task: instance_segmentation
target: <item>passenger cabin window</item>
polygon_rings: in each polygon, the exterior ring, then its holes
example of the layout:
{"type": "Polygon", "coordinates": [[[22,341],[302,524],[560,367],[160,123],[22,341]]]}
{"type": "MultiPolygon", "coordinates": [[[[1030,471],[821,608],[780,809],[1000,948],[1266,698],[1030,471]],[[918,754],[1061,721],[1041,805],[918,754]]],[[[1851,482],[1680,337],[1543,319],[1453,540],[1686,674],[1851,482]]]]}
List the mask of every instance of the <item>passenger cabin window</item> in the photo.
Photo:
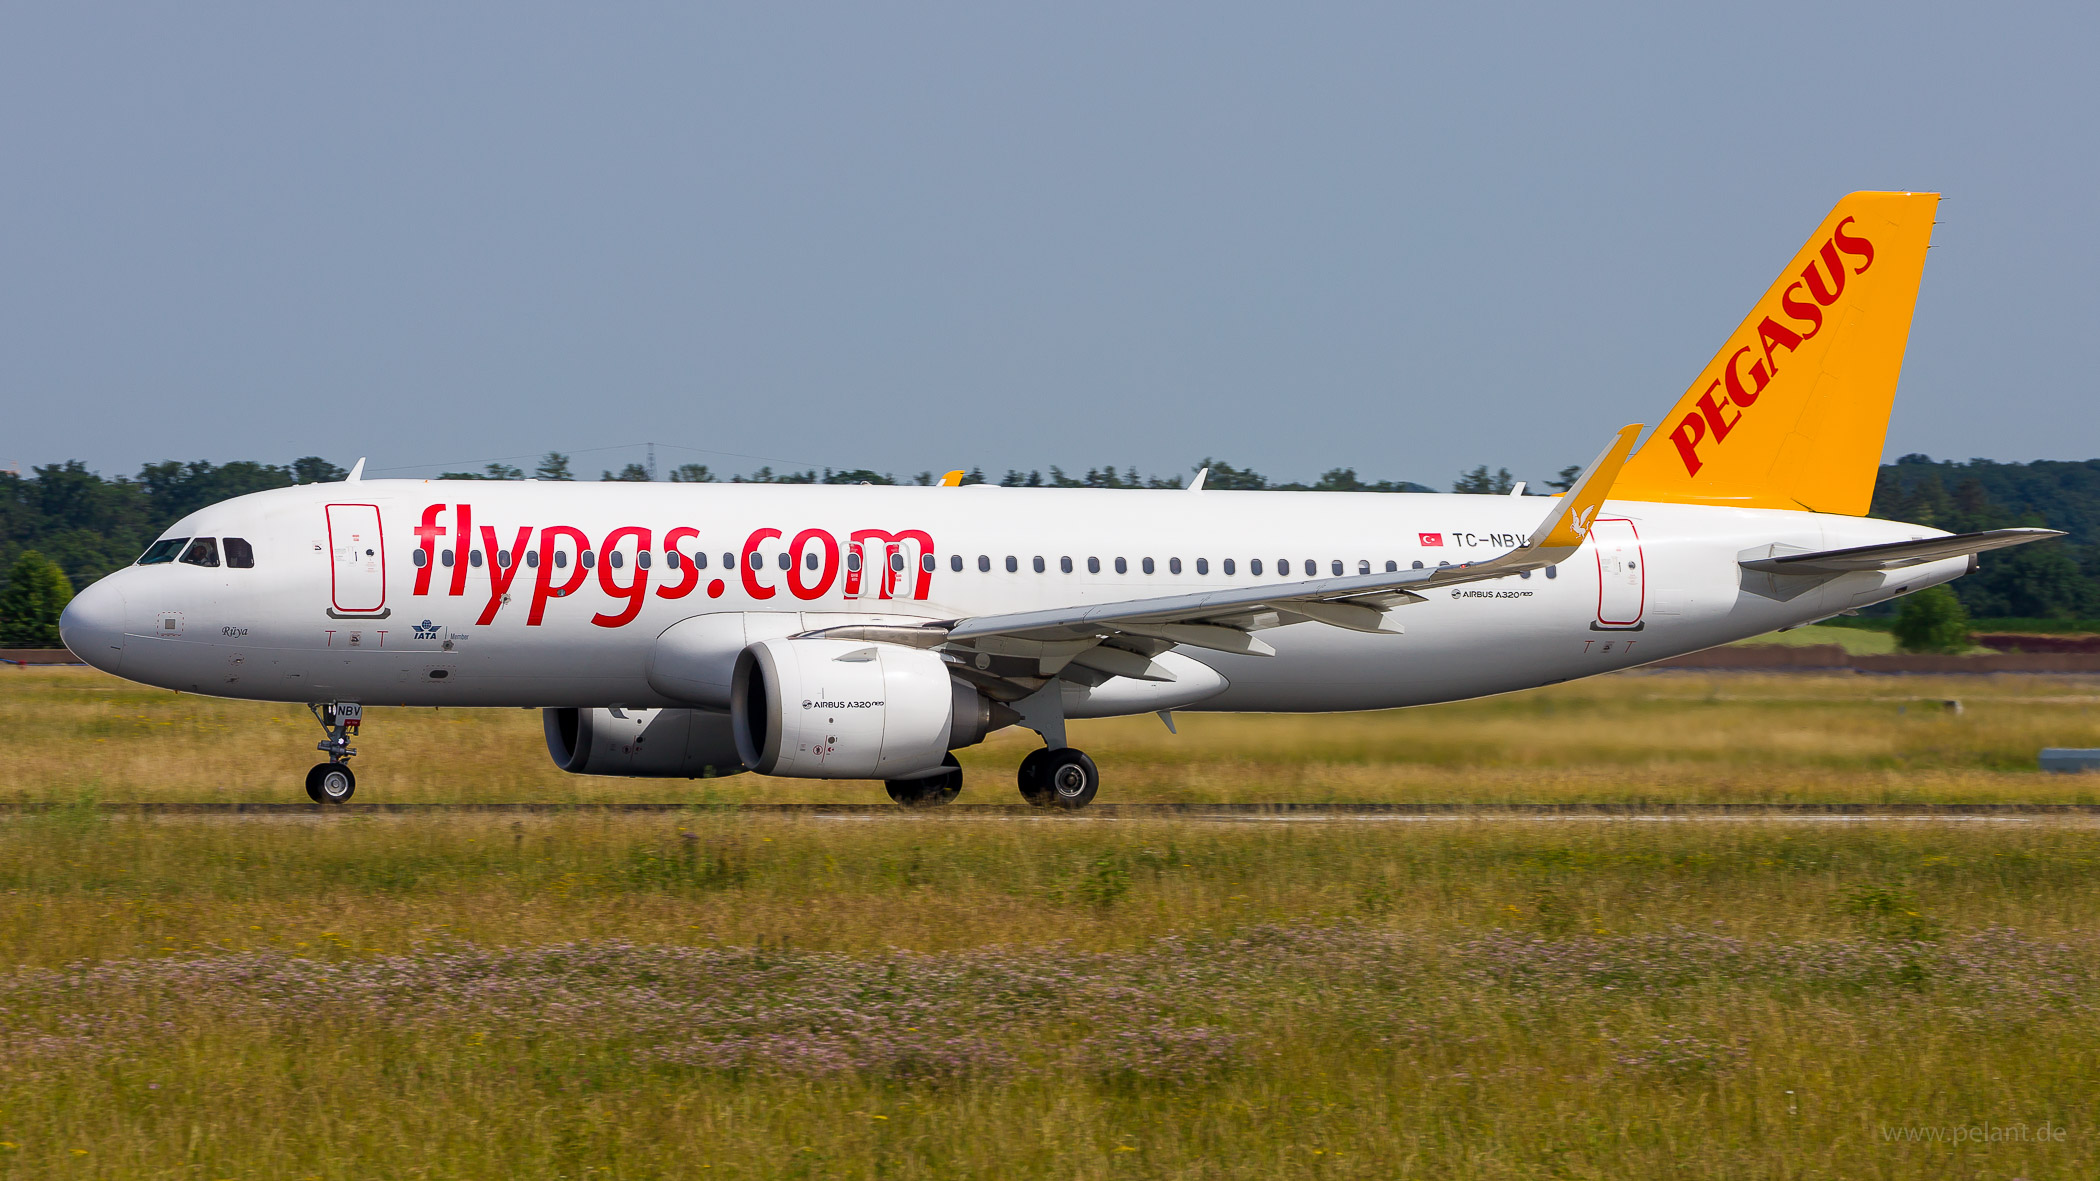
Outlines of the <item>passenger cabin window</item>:
{"type": "Polygon", "coordinates": [[[243,538],[227,537],[222,539],[222,543],[226,565],[231,568],[249,569],[254,567],[254,556],[252,546],[243,538]]]}
{"type": "Polygon", "coordinates": [[[1198,558],[1195,563],[1195,567],[1197,575],[1207,575],[1209,572],[1209,564],[1207,558],[1198,558]]]}
{"type": "Polygon", "coordinates": [[[216,539],[208,537],[199,537],[194,540],[180,559],[182,563],[206,567],[219,567],[220,561],[216,539]]]}
{"type": "Polygon", "coordinates": [[[1045,572],[1046,568],[1046,563],[1044,557],[1040,555],[1035,555],[1032,560],[1032,565],[1034,572],[1040,574],[1045,572]]]}
{"type": "MultiPolygon", "coordinates": [[[[1358,566],[1358,575],[1368,575],[1371,571],[1371,563],[1367,560],[1360,560],[1358,566]]],[[[1340,573],[1339,568],[1336,573],[1340,573]]]]}
{"type": "Polygon", "coordinates": [[[650,569],[652,565],[652,555],[650,551],[644,550],[640,550],[637,554],[637,567],[641,569],[650,569]]]}
{"type": "MultiPolygon", "coordinates": [[[[920,562],[921,572],[932,573],[936,568],[937,563],[935,555],[928,553],[921,556],[920,562]]],[[[815,555],[811,554],[811,568],[814,569],[815,555]]]]}
{"type": "Polygon", "coordinates": [[[1170,573],[1177,575],[1182,574],[1182,561],[1177,557],[1169,559],[1169,567],[1170,573]]]}
{"type": "MultiPolygon", "coordinates": [[[[1250,574],[1257,576],[1261,575],[1263,571],[1263,565],[1261,559],[1252,559],[1249,563],[1250,574]]],[[[1229,562],[1228,564],[1228,573],[1230,573],[1229,562]]]]}
{"type": "Polygon", "coordinates": [[[153,543],[137,561],[137,565],[163,564],[173,562],[190,539],[185,537],[162,539],[153,543]]]}
{"type": "Polygon", "coordinates": [[[506,549],[497,550],[497,565],[501,568],[507,569],[511,567],[513,562],[512,553],[506,549]]]}
{"type": "Polygon", "coordinates": [[[428,565],[428,555],[420,548],[411,551],[411,560],[413,566],[420,569],[428,565]]]}
{"type": "Polygon", "coordinates": [[[451,568],[454,564],[454,554],[451,549],[441,551],[440,558],[442,567],[451,568]]]}
{"type": "MultiPolygon", "coordinates": [[[[1344,563],[1340,560],[1333,560],[1331,563],[1331,573],[1336,576],[1341,576],[1344,572],[1344,563]]],[[[1364,563],[1364,572],[1368,572],[1368,563],[1364,563]]]]}
{"type": "Polygon", "coordinates": [[[540,557],[538,551],[534,550],[528,550],[525,554],[525,563],[527,567],[536,569],[540,564],[540,557]]]}
{"type": "Polygon", "coordinates": [[[991,561],[988,555],[980,555],[978,559],[977,567],[980,572],[989,572],[991,568],[991,561]]]}
{"type": "Polygon", "coordinates": [[[1148,574],[1153,574],[1155,570],[1154,558],[1146,557],[1141,560],[1141,568],[1143,573],[1148,574]]]}
{"type": "Polygon", "coordinates": [[[1072,573],[1074,568],[1071,556],[1064,556],[1060,558],[1060,568],[1063,573],[1068,574],[1072,573]]]}
{"type": "Polygon", "coordinates": [[[477,550],[473,550],[469,552],[469,565],[477,569],[482,567],[483,563],[483,556],[481,551],[477,550]]]}
{"type": "Polygon", "coordinates": [[[1018,561],[1016,556],[1012,555],[1008,555],[1005,559],[1005,568],[1008,573],[1014,573],[1018,571],[1018,561]]]}
{"type": "Polygon", "coordinates": [[[1128,571],[1128,565],[1126,560],[1122,557],[1118,557],[1114,559],[1114,569],[1117,574],[1126,574],[1128,571]]]}
{"type": "Polygon", "coordinates": [[[1223,560],[1222,567],[1223,574],[1228,575],[1233,575],[1236,571],[1236,565],[1235,560],[1229,558],[1223,560]]]}
{"type": "Polygon", "coordinates": [[[1090,556],[1087,560],[1087,566],[1089,574],[1099,574],[1101,569],[1100,561],[1097,556],[1090,556]]]}
{"type": "Polygon", "coordinates": [[[1557,579],[1557,565],[1549,565],[1545,570],[1545,574],[1548,579],[1557,579]]]}
{"type": "Polygon", "coordinates": [[[846,569],[850,572],[859,572],[862,568],[862,561],[860,553],[856,551],[849,551],[846,556],[846,569]]]}
{"type": "MultiPolygon", "coordinates": [[[[956,572],[961,572],[964,568],[964,558],[959,554],[951,555],[950,564],[951,571],[956,572]]],[[[814,554],[811,559],[814,560],[814,554]]]]}
{"type": "Polygon", "coordinates": [[[1397,561],[1389,560],[1385,562],[1384,572],[1397,572],[1398,568],[1397,561]]]}

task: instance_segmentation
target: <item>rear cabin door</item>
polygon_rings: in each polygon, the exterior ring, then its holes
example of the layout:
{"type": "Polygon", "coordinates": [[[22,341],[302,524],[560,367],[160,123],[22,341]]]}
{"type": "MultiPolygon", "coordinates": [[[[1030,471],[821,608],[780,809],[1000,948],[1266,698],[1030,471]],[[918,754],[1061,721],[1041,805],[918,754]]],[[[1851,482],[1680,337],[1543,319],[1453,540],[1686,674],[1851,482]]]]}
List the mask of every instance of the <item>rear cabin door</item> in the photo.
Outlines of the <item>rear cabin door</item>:
{"type": "Polygon", "coordinates": [[[1645,562],[1637,532],[1632,522],[1625,519],[1602,519],[1595,521],[1589,535],[1595,550],[1599,576],[1599,593],[1596,624],[1605,628],[1635,628],[1640,626],[1645,596],[1645,562]]]}
{"type": "Polygon", "coordinates": [[[378,507],[370,504],[333,504],[325,506],[332,566],[331,590],[334,614],[375,615],[385,610],[385,562],[378,507]]]}

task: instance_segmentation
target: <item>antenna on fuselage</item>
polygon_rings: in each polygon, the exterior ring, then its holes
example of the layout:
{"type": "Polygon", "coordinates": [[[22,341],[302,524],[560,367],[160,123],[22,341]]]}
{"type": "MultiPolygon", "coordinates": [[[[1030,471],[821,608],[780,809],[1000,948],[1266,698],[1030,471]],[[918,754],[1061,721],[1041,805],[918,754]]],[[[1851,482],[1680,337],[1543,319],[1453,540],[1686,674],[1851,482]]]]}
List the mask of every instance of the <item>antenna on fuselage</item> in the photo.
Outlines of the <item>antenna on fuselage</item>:
{"type": "Polygon", "coordinates": [[[360,457],[346,475],[344,482],[361,482],[362,474],[366,461],[366,457],[360,457]]]}
{"type": "Polygon", "coordinates": [[[1185,490],[1190,491],[1202,491],[1209,471],[1208,466],[1199,470],[1185,490]]]}

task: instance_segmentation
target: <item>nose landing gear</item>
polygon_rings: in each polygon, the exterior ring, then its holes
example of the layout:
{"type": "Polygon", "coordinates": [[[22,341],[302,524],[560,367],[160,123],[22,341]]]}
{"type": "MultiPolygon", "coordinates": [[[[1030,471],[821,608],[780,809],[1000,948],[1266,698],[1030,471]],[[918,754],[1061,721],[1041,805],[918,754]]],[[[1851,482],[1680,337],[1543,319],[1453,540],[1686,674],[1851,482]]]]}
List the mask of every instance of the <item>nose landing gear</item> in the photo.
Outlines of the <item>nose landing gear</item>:
{"type": "Polygon", "coordinates": [[[307,774],[305,784],[307,793],[314,802],[322,804],[340,804],[348,801],[355,791],[355,778],[346,761],[357,753],[348,743],[361,724],[361,704],[353,702],[310,703],[309,708],[329,736],[315,747],[328,755],[328,761],[314,766],[307,774]]]}

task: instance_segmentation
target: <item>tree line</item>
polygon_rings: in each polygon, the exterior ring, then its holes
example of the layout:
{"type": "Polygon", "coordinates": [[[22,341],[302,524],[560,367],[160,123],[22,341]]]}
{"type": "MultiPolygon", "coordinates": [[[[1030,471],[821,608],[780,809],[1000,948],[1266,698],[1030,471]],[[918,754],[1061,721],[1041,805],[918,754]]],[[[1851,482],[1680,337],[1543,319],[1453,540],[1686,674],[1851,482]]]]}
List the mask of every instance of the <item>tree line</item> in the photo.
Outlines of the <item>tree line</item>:
{"type": "MultiPolygon", "coordinates": [[[[146,465],[134,476],[103,477],[76,460],[33,468],[29,474],[0,472],[0,647],[56,644],[55,613],[76,588],[130,562],[166,527],[195,510],[231,497],[265,489],[344,479],[342,467],[310,455],[287,463],[172,461],[146,465]]],[[[2067,531],[2068,539],[1984,555],[1979,572],[1953,584],[1967,615],[1979,618],[2100,619],[2100,461],[2007,463],[1983,459],[1944,461],[1913,453],[1881,469],[1870,514],[1959,532],[2034,524],[2067,531]]],[[[1134,467],[1005,471],[995,482],[1010,487],[1171,489],[1185,486],[1195,471],[1205,469],[1208,489],[1391,492],[1427,492],[1435,489],[1407,480],[1365,480],[1352,468],[1333,468],[1311,482],[1282,482],[1213,457],[1191,466],[1190,476],[1140,474],[1134,467]]],[[[928,471],[902,478],[870,469],[812,469],[719,475],[705,465],[686,463],[663,474],[680,483],[933,484],[939,477],[928,471]]],[[[494,462],[477,472],[445,472],[440,478],[487,480],[576,480],[572,457],[549,451],[530,469],[494,462]]],[[[1450,486],[1455,493],[1508,494],[1517,485],[1507,467],[1492,471],[1484,464],[1460,474],[1450,486]]],[[[649,468],[632,463],[600,473],[600,480],[647,481],[649,468]]],[[[1580,469],[1572,465],[1526,492],[1564,491],[1580,469]]],[[[964,483],[994,482],[984,470],[972,468],[964,483]]]]}

